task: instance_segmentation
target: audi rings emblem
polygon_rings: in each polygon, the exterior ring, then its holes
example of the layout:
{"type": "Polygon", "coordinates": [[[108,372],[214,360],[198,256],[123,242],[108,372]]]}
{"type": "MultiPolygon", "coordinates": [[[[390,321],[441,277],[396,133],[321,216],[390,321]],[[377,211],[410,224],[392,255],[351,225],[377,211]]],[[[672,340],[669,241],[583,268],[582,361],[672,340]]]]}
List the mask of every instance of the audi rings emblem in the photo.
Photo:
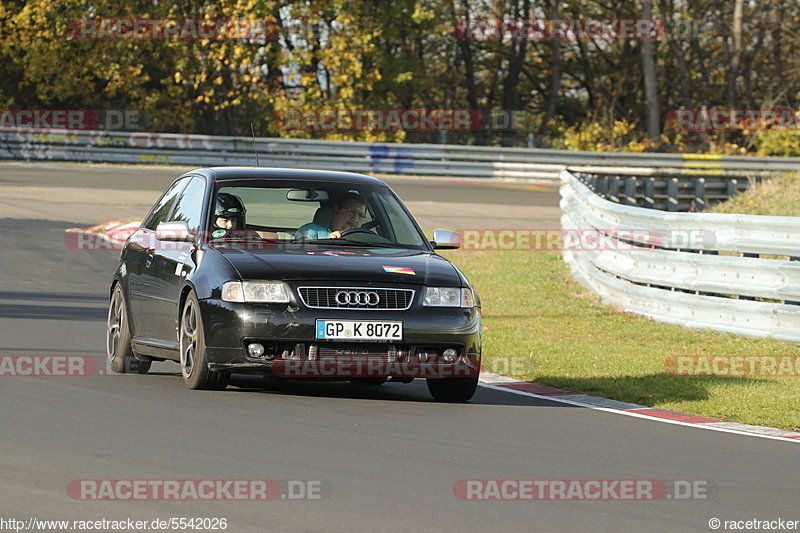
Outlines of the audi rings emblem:
{"type": "Polygon", "coordinates": [[[380,300],[378,293],[371,291],[363,291],[359,292],[355,291],[339,291],[336,295],[336,301],[340,306],[351,305],[377,305],[380,300]]]}

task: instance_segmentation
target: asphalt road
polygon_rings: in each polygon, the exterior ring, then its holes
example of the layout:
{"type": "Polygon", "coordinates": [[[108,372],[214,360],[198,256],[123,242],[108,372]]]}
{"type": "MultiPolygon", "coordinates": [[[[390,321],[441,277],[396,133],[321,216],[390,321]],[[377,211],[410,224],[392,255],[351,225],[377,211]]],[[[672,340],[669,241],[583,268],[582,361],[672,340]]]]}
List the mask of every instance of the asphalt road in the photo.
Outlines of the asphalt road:
{"type": "MultiPolygon", "coordinates": [[[[149,376],[100,374],[89,377],[1,378],[0,421],[0,519],[168,519],[172,517],[225,517],[230,531],[500,531],[708,531],[708,520],[798,519],[798,446],[783,442],[660,423],[542,401],[481,388],[469,404],[442,404],[431,401],[424,383],[383,385],[377,388],[335,383],[268,385],[254,378],[238,377],[224,393],[185,390],[175,363],[156,363],[149,376]],[[244,502],[75,501],[67,492],[67,485],[75,479],[236,479],[319,480],[324,489],[320,500],[244,502]],[[459,501],[452,488],[461,479],[532,479],[623,479],[700,481],[708,486],[706,499],[623,502],[552,501],[524,502],[459,501]]],[[[0,355],[79,354],[103,358],[107,291],[118,253],[69,251],[64,246],[63,229],[116,218],[139,217],[178,170],[99,166],[2,164],[0,172],[0,336],[0,355]]],[[[390,183],[412,207],[430,206],[421,223],[454,227],[556,227],[558,215],[556,192],[480,184],[446,184],[442,181],[397,179],[390,183]]]]}

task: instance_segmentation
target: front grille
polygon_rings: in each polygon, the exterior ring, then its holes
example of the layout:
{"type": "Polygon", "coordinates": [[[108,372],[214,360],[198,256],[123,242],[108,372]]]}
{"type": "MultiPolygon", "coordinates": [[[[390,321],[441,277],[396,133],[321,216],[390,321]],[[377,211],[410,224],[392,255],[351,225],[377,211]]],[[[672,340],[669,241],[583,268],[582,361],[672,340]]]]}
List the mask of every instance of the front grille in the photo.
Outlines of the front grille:
{"type": "Polygon", "coordinates": [[[298,292],[304,304],[309,308],[324,309],[361,309],[384,310],[407,310],[412,303],[415,291],[411,289],[381,288],[347,287],[299,287],[298,292]]]}
{"type": "Polygon", "coordinates": [[[315,358],[322,361],[329,360],[334,360],[340,362],[355,362],[378,361],[391,362],[397,360],[398,351],[394,345],[381,344],[347,343],[326,344],[322,343],[321,344],[312,346],[309,352],[309,358],[315,358]]]}

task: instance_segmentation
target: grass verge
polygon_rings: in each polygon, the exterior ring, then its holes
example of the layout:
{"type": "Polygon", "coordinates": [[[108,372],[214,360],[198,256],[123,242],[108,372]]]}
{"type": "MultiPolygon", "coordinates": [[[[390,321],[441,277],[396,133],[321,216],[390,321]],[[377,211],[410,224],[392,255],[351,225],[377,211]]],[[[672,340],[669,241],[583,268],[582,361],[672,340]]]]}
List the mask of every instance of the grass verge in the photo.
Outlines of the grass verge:
{"type": "Polygon", "coordinates": [[[559,253],[515,251],[458,251],[442,252],[462,270],[479,290],[482,299],[484,326],[484,369],[505,375],[577,392],[731,421],[800,431],[800,378],[739,378],[674,376],[666,373],[665,360],[674,355],[714,355],[775,356],[800,355],[800,348],[792,344],[769,339],[751,339],[728,334],[694,330],[657,322],[601,304],[598,298],[574,281],[559,253]]]}
{"type": "Polygon", "coordinates": [[[766,179],[730,199],[711,208],[706,212],[761,215],[790,216],[800,216],[800,177],[800,173],[793,173],[774,178],[766,179]]]}

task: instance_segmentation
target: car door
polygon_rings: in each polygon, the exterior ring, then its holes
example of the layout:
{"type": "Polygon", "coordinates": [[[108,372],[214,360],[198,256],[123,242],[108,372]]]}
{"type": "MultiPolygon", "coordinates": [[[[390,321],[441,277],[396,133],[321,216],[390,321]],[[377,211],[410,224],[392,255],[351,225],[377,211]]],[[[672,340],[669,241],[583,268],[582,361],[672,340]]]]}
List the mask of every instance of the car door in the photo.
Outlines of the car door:
{"type": "Polygon", "coordinates": [[[158,224],[166,220],[172,209],[179,194],[188,183],[191,178],[185,177],[174,182],[165,192],[149,213],[138,230],[128,242],[125,261],[128,274],[128,292],[133,332],[136,338],[144,340],[153,337],[150,325],[153,321],[152,315],[154,311],[150,305],[150,299],[146,297],[145,276],[153,261],[156,243],[155,230],[158,224]]]}
{"type": "MultiPolygon", "coordinates": [[[[150,322],[148,326],[149,336],[160,345],[167,347],[177,347],[178,339],[178,308],[180,292],[186,276],[194,270],[196,244],[192,242],[157,241],[150,264],[146,266],[143,278],[144,284],[144,295],[153,312],[148,315],[150,322]]],[[[187,223],[191,234],[199,235],[206,191],[206,182],[204,177],[194,176],[180,193],[168,218],[167,222],[182,221],[187,223]]]]}

